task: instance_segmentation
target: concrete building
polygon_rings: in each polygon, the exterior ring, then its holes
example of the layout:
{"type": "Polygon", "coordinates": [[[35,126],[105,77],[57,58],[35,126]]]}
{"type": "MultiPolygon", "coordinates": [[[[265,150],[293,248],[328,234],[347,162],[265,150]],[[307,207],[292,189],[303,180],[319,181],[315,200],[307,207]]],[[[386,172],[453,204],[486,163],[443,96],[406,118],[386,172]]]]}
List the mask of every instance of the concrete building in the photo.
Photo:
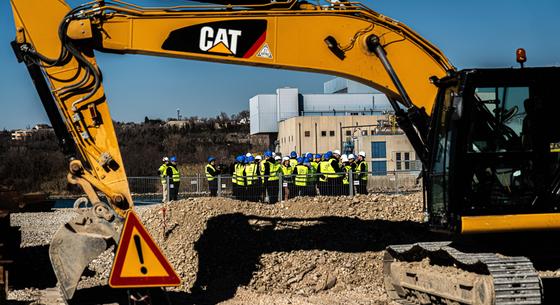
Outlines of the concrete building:
{"type": "Polygon", "coordinates": [[[365,150],[370,168],[378,175],[384,175],[388,172],[397,171],[420,171],[420,166],[413,149],[401,130],[397,127],[392,113],[392,109],[386,96],[368,87],[355,82],[340,78],[336,78],[324,84],[324,94],[300,94],[297,88],[281,88],[276,90],[276,94],[259,94],[250,99],[250,127],[251,135],[268,136],[276,145],[272,148],[286,156],[292,151],[302,154],[307,152],[318,153],[338,149],[346,153],[355,153],[365,150]]]}

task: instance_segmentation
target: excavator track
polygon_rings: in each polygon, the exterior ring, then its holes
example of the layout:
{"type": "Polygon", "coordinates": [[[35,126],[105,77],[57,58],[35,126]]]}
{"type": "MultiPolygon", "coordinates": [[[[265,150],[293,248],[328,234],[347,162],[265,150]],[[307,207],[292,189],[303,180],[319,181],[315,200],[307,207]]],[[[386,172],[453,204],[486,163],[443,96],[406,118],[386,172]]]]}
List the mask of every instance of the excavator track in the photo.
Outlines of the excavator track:
{"type": "Polygon", "coordinates": [[[492,253],[464,253],[450,246],[451,242],[429,242],[404,245],[393,245],[388,247],[385,255],[384,264],[385,286],[390,297],[402,304],[466,304],[525,305],[542,304],[543,299],[541,279],[530,260],[525,257],[510,257],[492,253]]]}

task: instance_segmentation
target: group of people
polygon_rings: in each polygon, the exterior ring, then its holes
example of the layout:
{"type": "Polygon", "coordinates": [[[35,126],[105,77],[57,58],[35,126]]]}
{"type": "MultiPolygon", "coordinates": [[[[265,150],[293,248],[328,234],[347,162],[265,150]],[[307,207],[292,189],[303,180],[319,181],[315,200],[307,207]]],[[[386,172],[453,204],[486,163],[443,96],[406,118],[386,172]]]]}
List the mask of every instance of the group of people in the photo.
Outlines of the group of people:
{"type": "Polygon", "coordinates": [[[349,195],[351,187],[358,194],[367,194],[368,165],[365,161],[366,154],[362,151],[356,156],[352,154],[347,155],[341,154],[339,150],[318,154],[307,153],[299,156],[294,150],[288,156],[282,157],[270,151],[266,151],[263,156],[249,154],[237,156],[231,170],[233,186],[233,196],[239,200],[259,201],[263,202],[268,194],[268,203],[277,203],[281,188],[283,198],[288,199],[297,196],[314,196],[318,194],[328,196],[349,195]],[[280,176],[282,176],[282,185],[279,184],[280,176]],[[355,181],[351,186],[349,181],[355,181]]]}
{"type": "MultiPolygon", "coordinates": [[[[158,174],[161,180],[163,193],[163,202],[166,202],[170,200],[177,200],[180,186],[181,176],[177,163],[177,158],[173,156],[171,157],[163,157],[161,165],[158,170],[158,174]]],[[[205,167],[205,172],[209,187],[210,196],[217,196],[218,182],[217,176],[221,174],[222,170],[221,166],[216,165],[216,158],[209,156],[207,165],[205,167]]]]}
{"type": "Polygon", "coordinates": [[[170,200],[178,200],[178,195],[181,177],[177,165],[177,159],[174,155],[170,157],[163,157],[162,161],[162,165],[158,168],[158,174],[160,177],[163,188],[163,202],[166,202],[170,200]]]}
{"type": "MultiPolygon", "coordinates": [[[[368,166],[365,160],[366,154],[362,151],[356,156],[352,154],[342,154],[338,149],[321,154],[308,153],[299,155],[293,150],[289,156],[282,157],[271,151],[264,152],[263,156],[249,153],[237,156],[228,171],[223,165],[217,165],[217,160],[213,157],[208,158],[205,170],[210,196],[217,196],[219,176],[223,174],[231,174],[232,184],[232,191],[234,198],[245,201],[264,202],[267,197],[269,203],[273,204],[277,202],[281,191],[283,198],[287,199],[299,196],[314,196],[318,194],[328,196],[350,195],[351,190],[358,194],[367,194],[368,166]]],[[[163,186],[163,201],[177,200],[180,178],[176,157],[164,158],[158,172],[163,186]]]]}

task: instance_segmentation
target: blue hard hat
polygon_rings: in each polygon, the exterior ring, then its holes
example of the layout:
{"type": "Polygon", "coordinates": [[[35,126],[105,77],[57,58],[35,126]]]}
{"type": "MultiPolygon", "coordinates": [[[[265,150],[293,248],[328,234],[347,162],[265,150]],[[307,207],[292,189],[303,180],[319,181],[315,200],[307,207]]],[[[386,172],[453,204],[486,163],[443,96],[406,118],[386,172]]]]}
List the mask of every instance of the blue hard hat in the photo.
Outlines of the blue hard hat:
{"type": "Polygon", "coordinates": [[[272,157],[272,152],[270,151],[266,151],[264,154],[264,156],[268,158],[268,157],[272,157]]]}
{"type": "Polygon", "coordinates": [[[209,157],[208,159],[208,163],[212,162],[213,161],[217,159],[213,157],[209,157]]]}
{"type": "Polygon", "coordinates": [[[311,153],[307,153],[305,157],[309,159],[312,159],[313,158],[313,154],[311,153]]]}
{"type": "Polygon", "coordinates": [[[296,158],[297,157],[297,153],[294,151],[293,150],[290,154],[291,159],[292,158],[296,158]]]}
{"type": "Polygon", "coordinates": [[[176,156],[172,156],[169,158],[170,162],[176,162],[177,160],[176,156]]]}
{"type": "Polygon", "coordinates": [[[332,153],[333,152],[329,151],[327,152],[326,152],[324,156],[326,160],[327,159],[330,159],[332,157],[332,153]]]}
{"type": "Polygon", "coordinates": [[[236,157],[236,161],[239,163],[243,163],[244,159],[244,158],[245,157],[240,155],[236,157]]]}
{"type": "Polygon", "coordinates": [[[322,157],[322,155],[320,154],[316,154],[315,157],[317,159],[321,159],[322,157]]]}
{"type": "Polygon", "coordinates": [[[299,164],[303,163],[304,159],[303,157],[298,157],[297,160],[298,164],[299,164]]]}
{"type": "Polygon", "coordinates": [[[255,160],[256,159],[252,156],[251,156],[247,158],[246,157],[246,162],[254,162],[255,160]]]}
{"type": "Polygon", "coordinates": [[[306,157],[303,159],[303,163],[309,163],[310,161],[310,159],[306,157]]]}

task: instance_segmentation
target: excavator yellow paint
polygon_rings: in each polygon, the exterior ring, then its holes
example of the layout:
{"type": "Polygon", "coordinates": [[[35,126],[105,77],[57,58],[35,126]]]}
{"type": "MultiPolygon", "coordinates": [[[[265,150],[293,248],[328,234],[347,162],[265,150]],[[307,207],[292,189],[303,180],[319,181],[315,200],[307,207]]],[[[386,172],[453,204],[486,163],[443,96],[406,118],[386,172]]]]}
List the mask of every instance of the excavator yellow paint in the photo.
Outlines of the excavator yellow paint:
{"type": "Polygon", "coordinates": [[[548,213],[543,213],[541,214],[530,214],[508,215],[474,216],[465,216],[461,218],[461,233],[465,234],[484,233],[515,232],[515,231],[558,230],[560,229],[560,214],[548,213]]]}
{"type": "MultiPolygon", "coordinates": [[[[190,5],[165,8],[145,8],[120,1],[91,1],[73,9],[62,0],[11,0],[16,30],[16,54],[28,64],[33,78],[43,84],[45,80],[51,93],[41,85],[42,102],[54,103],[77,150],[69,166],[68,181],[80,185],[96,208],[89,210],[89,222],[79,217],[70,221],[56,233],[50,248],[51,262],[66,298],[72,298],[83,270],[93,258],[106,249],[106,239],[115,238],[120,219],[104,209],[111,209],[119,216],[124,216],[133,206],[125,171],[103,87],[100,70],[96,63],[94,51],[141,54],[324,73],[349,78],[380,90],[395,101],[404,100],[381,61],[366,45],[367,37],[376,35],[412,103],[430,114],[439,88],[430,82],[430,77],[442,78],[455,69],[440,50],[405,25],[382,15],[358,3],[347,2],[343,5],[316,5],[291,1],[239,6],[232,5],[215,7],[190,5]],[[104,193],[110,207],[101,202],[96,192],[104,193]],[[266,47],[272,56],[258,55],[266,47]]],[[[127,269],[126,275],[139,271],[127,269]]],[[[162,273],[155,269],[154,274],[162,273]]]]}

